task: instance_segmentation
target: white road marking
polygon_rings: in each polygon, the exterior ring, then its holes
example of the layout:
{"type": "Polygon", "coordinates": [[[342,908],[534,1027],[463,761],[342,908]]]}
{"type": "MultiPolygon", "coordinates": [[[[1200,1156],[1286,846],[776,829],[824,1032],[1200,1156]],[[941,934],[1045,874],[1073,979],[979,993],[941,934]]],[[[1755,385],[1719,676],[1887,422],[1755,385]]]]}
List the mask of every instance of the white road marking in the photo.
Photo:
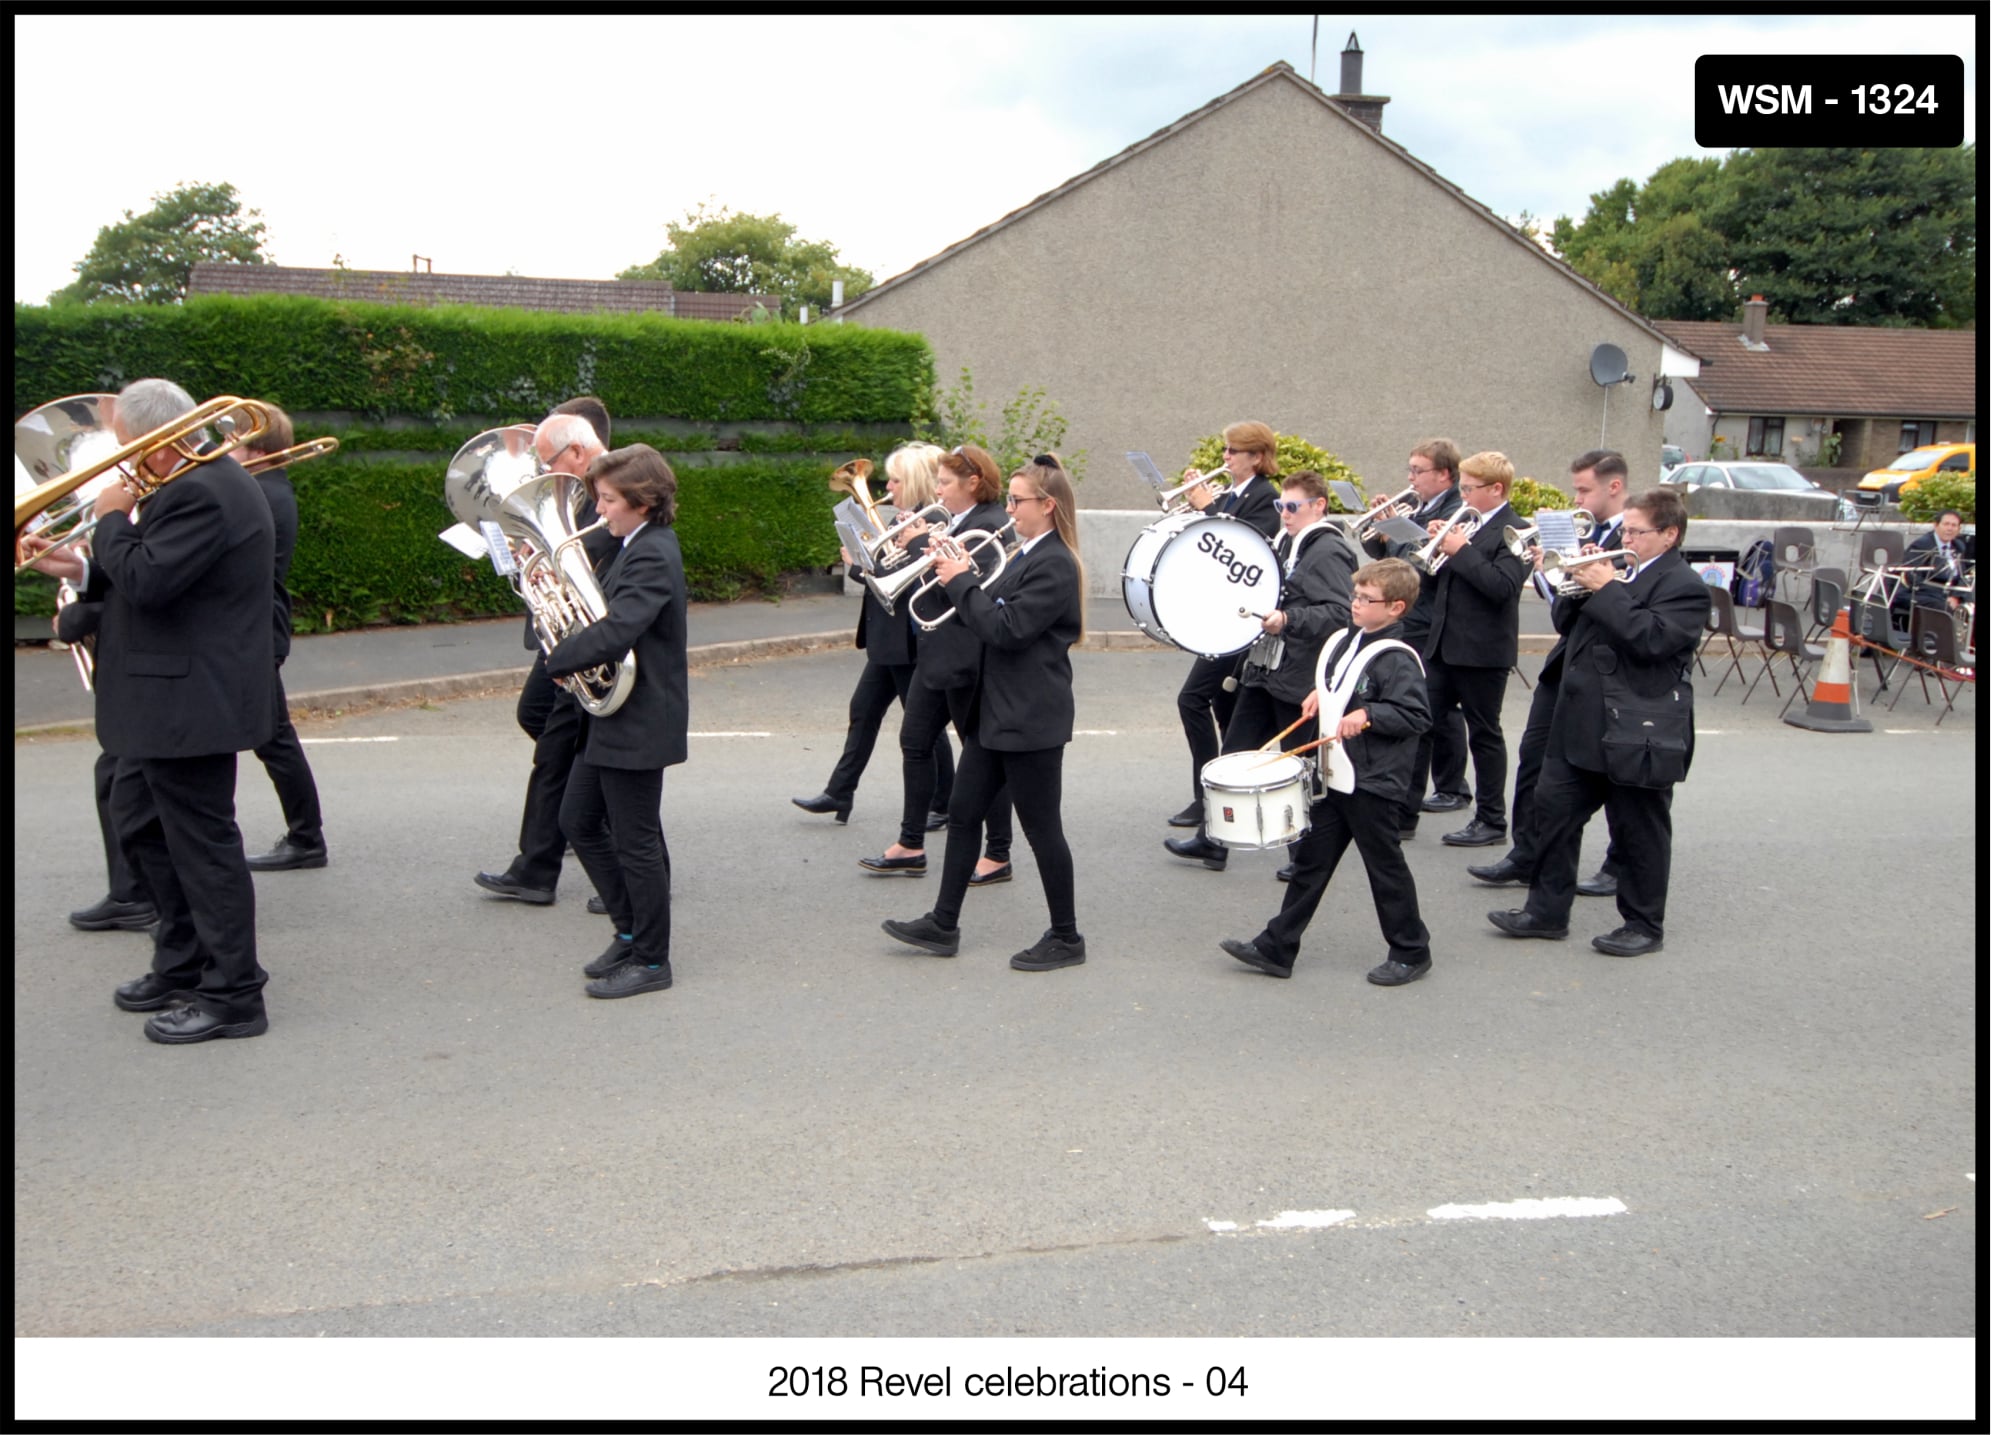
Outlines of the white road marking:
{"type": "Polygon", "coordinates": [[[1307,1211],[1285,1210],[1269,1221],[1257,1221],[1257,1227],[1265,1229],[1301,1229],[1322,1228],[1353,1219],[1356,1213],[1351,1210],[1313,1210],[1307,1211]]]}
{"type": "Polygon", "coordinates": [[[1708,729],[1701,729],[1697,728],[1695,731],[1697,736],[1716,736],[1725,735],[1726,730],[1708,729]]]}
{"type": "Polygon", "coordinates": [[[1115,737],[1121,735],[1119,730],[1105,730],[1079,729],[1074,731],[1076,736],[1100,736],[1115,737]]]}
{"type": "Polygon", "coordinates": [[[1479,1205],[1446,1205],[1432,1208],[1426,1213],[1434,1220],[1471,1219],[1507,1219],[1512,1220],[1596,1216],[1624,1213],[1628,1209],[1616,1198],[1526,1198],[1510,1202],[1479,1205]]]}
{"type": "Polygon", "coordinates": [[[301,745],[342,744],[379,743],[392,743],[400,740],[398,736],[370,736],[364,737],[314,738],[300,738],[301,745]]]}
{"type": "Polygon", "coordinates": [[[687,735],[691,738],[740,738],[767,739],[774,735],[769,731],[716,731],[714,732],[691,732],[687,735]]]}

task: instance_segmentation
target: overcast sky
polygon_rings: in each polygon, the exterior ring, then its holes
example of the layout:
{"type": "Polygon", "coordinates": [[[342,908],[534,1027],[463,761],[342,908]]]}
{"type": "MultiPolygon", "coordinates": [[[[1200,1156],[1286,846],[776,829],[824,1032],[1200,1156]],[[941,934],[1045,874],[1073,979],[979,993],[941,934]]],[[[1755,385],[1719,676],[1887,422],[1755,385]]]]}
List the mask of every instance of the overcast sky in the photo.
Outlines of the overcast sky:
{"type": "MultiPolygon", "coordinates": [[[[405,270],[419,253],[444,272],[607,278],[664,248],[664,223],[706,200],[785,218],[883,280],[1284,59],[1305,76],[1313,65],[1311,17],[1139,18],[584,17],[572,20],[267,16],[217,23],[146,15],[103,19],[80,66],[59,61],[80,43],[75,18],[16,16],[16,300],[37,303],[68,282],[99,228],[182,182],[232,182],[268,225],[267,252],[281,264],[405,270]]],[[[1320,17],[1316,80],[1338,90],[1339,52],[1353,30],[1366,54],[1364,90],[1389,97],[1384,133],[1501,215],[1580,216],[1593,192],[1693,153],[1692,64],[1701,53],[1957,53],[1966,59],[1968,126],[1978,81],[1971,16],[1374,16],[1349,12],[1320,17]]],[[[1187,205],[1221,213],[1226,196],[1189,194],[1187,205]]]]}

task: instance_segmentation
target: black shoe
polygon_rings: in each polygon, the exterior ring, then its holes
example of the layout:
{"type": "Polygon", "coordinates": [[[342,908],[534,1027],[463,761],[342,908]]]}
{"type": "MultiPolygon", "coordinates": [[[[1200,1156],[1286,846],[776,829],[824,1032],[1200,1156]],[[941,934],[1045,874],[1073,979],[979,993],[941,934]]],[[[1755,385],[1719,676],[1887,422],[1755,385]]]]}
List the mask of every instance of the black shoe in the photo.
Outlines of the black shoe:
{"type": "Polygon", "coordinates": [[[602,954],[582,969],[587,978],[601,978],[628,961],[632,954],[633,946],[631,942],[622,937],[614,937],[613,941],[602,954]]]}
{"type": "Polygon", "coordinates": [[[595,915],[608,915],[608,907],[604,900],[601,896],[594,894],[588,898],[586,905],[588,913],[595,915]]]}
{"type": "Polygon", "coordinates": [[[495,875],[480,871],[475,877],[475,883],[482,888],[498,895],[537,905],[552,905],[556,899],[555,890],[532,888],[524,885],[514,878],[511,872],[495,875]]]}
{"type": "Polygon", "coordinates": [[[955,929],[948,931],[940,926],[929,913],[906,923],[887,919],[882,924],[882,929],[897,940],[939,956],[952,957],[958,954],[960,932],[955,929]]]}
{"type": "Polygon", "coordinates": [[[1387,986],[1401,985],[1420,979],[1431,969],[1432,962],[1427,958],[1420,963],[1408,964],[1392,960],[1385,961],[1367,973],[1367,980],[1372,984],[1387,986]]]}
{"type": "Polygon", "coordinates": [[[887,876],[898,875],[921,877],[927,873],[927,858],[923,853],[912,857],[889,857],[877,855],[859,859],[859,865],[873,874],[887,876]]]}
{"type": "Polygon", "coordinates": [[[1199,860],[1208,870],[1225,871],[1229,849],[1198,834],[1187,839],[1166,839],[1163,844],[1167,850],[1178,857],[1190,860],[1199,860]]]}
{"type": "Polygon", "coordinates": [[[1418,830],[1416,824],[1404,827],[1399,827],[1397,839],[1401,842],[1410,842],[1417,836],[1418,830]]]}
{"type": "Polygon", "coordinates": [[[1483,822],[1476,819],[1463,829],[1444,835],[1441,840],[1444,844],[1465,847],[1496,845],[1507,840],[1507,832],[1504,827],[1483,822]]]}
{"type": "Polygon", "coordinates": [[[123,1010],[135,1012],[154,1011],[179,1003],[191,1001],[194,995],[192,991],[177,988],[154,973],[149,972],[139,978],[121,985],[114,990],[114,1003],[123,1010]]]}
{"type": "Polygon", "coordinates": [[[1467,872],[1477,880],[1494,885],[1528,885],[1531,877],[1531,868],[1508,857],[1490,865],[1472,865],[1467,867],[1467,872]]]}
{"type": "Polygon", "coordinates": [[[930,811],[927,815],[925,823],[925,831],[930,832],[940,831],[947,827],[949,820],[948,813],[940,811],[930,811]]]}
{"type": "Polygon", "coordinates": [[[1028,971],[1044,971],[1083,964],[1085,960],[1085,943],[1080,934],[1074,938],[1059,938],[1051,931],[1047,931],[1033,946],[1014,955],[1008,963],[1012,969],[1028,971]]]}
{"type": "Polygon", "coordinates": [[[151,902],[120,902],[108,896],[93,906],[69,913],[68,922],[79,930],[96,931],[117,929],[139,931],[148,929],[161,918],[151,902]]]}
{"type": "Polygon", "coordinates": [[[1287,863],[1276,870],[1275,875],[1277,881],[1287,884],[1293,880],[1296,872],[1296,863],[1287,863]]]}
{"type": "Polygon", "coordinates": [[[172,1008],[148,1019],[144,1028],[147,1039],[164,1044],[187,1044],[222,1038],[243,1038],[261,1035],[268,1029],[268,1018],[262,1010],[249,1019],[231,1021],[200,1006],[191,1004],[172,1008]]]}
{"type": "Polygon", "coordinates": [[[976,873],[969,878],[969,886],[976,887],[1001,884],[1013,880],[1013,871],[1011,862],[1007,862],[983,876],[976,873]]]}
{"type": "Polygon", "coordinates": [[[1203,822],[1205,815],[1203,802],[1199,798],[1168,819],[1168,825],[1177,828],[1188,828],[1199,827],[1203,822]]]}
{"type": "Polygon", "coordinates": [[[1451,794],[1437,793],[1423,800],[1420,805],[1422,811],[1436,813],[1459,810],[1470,806],[1471,799],[1467,796],[1451,794]]]}
{"type": "Polygon", "coordinates": [[[635,960],[621,963],[600,979],[586,983],[585,992],[593,998],[614,999],[672,987],[673,982],[670,961],[653,967],[635,960]]]}
{"type": "Polygon", "coordinates": [[[1487,912],[1487,920],[1510,937],[1535,937],[1553,939],[1567,938],[1568,926],[1559,927],[1543,925],[1530,919],[1524,908],[1500,911],[1487,912]]]}
{"type": "Polygon", "coordinates": [[[323,868],[327,865],[327,852],[324,845],[306,846],[295,844],[287,837],[280,839],[268,852],[246,859],[249,869],[257,872],[323,868]]]}
{"type": "Polygon", "coordinates": [[[1289,979],[1292,974],[1291,968],[1267,956],[1252,942],[1225,939],[1219,944],[1224,951],[1241,962],[1271,976],[1289,979]]]}
{"type": "Polygon", "coordinates": [[[803,810],[816,815],[833,813],[837,824],[846,825],[852,808],[852,800],[841,801],[823,792],[810,799],[792,798],[792,803],[803,810]]]}
{"type": "Polygon", "coordinates": [[[1580,881],[1575,888],[1578,895],[1595,897],[1616,896],[1618,889],[1618,876],[1608,869],[1602,869],[1586,881],[1580,881]]]}
{"type": "Polygon", "coordinates": [[[1663,950],[1663,936],[1650,934],[1628,923],[1610,933],[1594,937],[1591,944],[1596,950],[1614,956],[1631,957],[1663,950]]]}

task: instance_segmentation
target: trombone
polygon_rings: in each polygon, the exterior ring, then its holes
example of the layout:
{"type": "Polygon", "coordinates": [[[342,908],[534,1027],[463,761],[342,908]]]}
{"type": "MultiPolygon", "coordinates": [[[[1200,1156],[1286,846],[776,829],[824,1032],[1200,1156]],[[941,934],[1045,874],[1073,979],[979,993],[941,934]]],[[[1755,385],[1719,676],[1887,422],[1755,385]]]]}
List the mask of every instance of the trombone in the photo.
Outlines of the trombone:
{"type": "Polygon", "coordinates": [[[1445,565],[1450,555],[1438,551],[1445,536],[1468,519],[1476,523],[1483,515],[1469,503],[1463,503],[1457,511],[1444,521],[1444,525],[1435,536],[1408,560],[1421,571],[1437,575],[1445,565]]]}
{"type": "Polygon", "coordinates": [[[289,448],[269,454],[260,454],[252,457],[241,465],[253,476],[277,468],[286,467],[293,463],[331,454],[340,448],[340,440],[330,435],[297,444],[289,448]]]}

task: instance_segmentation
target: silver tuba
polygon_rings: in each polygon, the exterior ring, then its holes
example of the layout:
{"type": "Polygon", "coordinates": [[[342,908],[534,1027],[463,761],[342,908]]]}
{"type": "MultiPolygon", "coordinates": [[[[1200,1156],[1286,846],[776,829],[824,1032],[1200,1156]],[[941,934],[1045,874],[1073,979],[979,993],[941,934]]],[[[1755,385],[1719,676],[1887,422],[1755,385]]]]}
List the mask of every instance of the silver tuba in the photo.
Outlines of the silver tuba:
{"type": "MultiPolygon", "coordinates": [[[[447,467],[445,500],[459,520],[477,531],[485,523],[495,524],[519,556],[519,571],[509,579],[527,606],[539,644],[545,655],[564,639],[607,616],[607,604],[581,540],[603,524],[578,528],[578,516],[588,496],[583,479],[543,468],[534,449],[533,426],[517,425],[484,432],[466,443],[447,467]]],[[[629,651],[619,662],[579,672],[559,680],[594,717],[616,712],[628,697],[636,679],[636,656],[629,651]]]]}

